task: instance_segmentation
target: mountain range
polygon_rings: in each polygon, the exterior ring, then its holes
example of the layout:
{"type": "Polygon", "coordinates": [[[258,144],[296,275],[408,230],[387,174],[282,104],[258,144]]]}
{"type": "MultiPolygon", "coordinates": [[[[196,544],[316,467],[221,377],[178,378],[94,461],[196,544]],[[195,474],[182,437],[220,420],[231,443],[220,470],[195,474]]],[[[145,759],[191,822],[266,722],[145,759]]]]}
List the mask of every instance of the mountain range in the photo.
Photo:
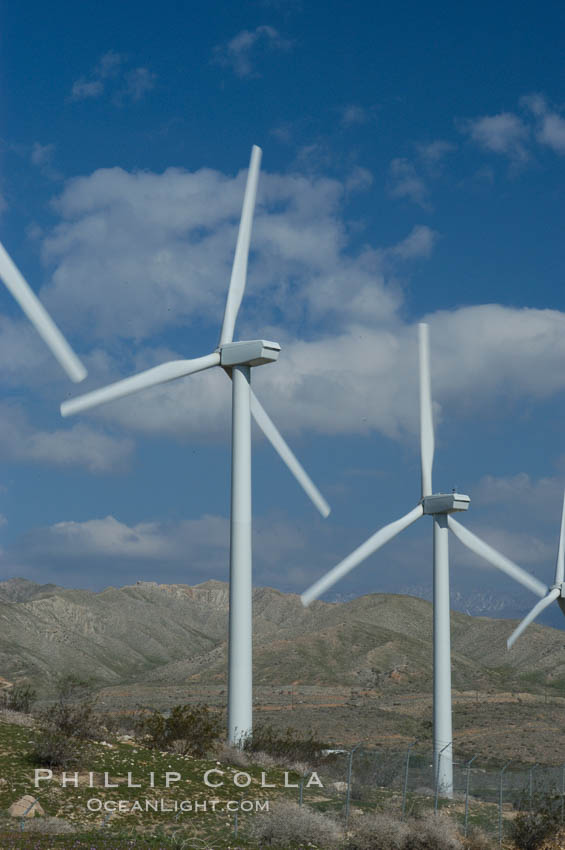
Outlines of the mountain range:
{"type": "MultiPolygon", "coordinates": [[[[165,686],[224,685],[226,680],[226,649],[229,585],[213,580],[194,586],[148,582],[100,591],[69,589],[18,578],[0,582],[0,676],[12,683],[27,678],[48,691],[57,675],[70,672],[93,678],[99,688],[141,684],[147,693],[165,686]]],[[[430,691],[432,678],[432,605],[424,599],[408,595],[370,594],[340,603],[317,602],[305,610],[298,596],[262,586],[254,590],[254,685],[284,686],[293,683],[305,686],[367,688],[393,687],[401,691],[430,691]]],[[[505,642],[517,621],[474,616],[452,611],[453,686],[460,689],[516,687],[533,678],[551,684],[565,679],[565,631],[534,624],[508,653],[505,642]]]]}

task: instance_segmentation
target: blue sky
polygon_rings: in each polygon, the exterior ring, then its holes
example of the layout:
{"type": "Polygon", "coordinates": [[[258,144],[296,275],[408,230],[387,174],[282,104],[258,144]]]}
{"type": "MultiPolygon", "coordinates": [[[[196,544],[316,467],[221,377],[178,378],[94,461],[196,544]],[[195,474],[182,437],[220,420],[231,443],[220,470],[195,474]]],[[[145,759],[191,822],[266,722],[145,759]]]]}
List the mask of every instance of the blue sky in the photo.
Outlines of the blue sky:
{"type": "MultiPolygon", "coordinates": [[[[259,433],[254,446],[255,582],[299,592],[382,525],[409,510],[419,499],[416,324],[430,322],[436,431],[435,490],[458,488],[472,497],[466,525],[547,582],[551,581],[565,477],[565,308],[562,188],[565,172],[565,112],[561,37],[565,15],[562,4],[328,4],[296,2],[113,4],[103,2],[5,5],[1,12],[1,239],[90,370],[84,391],[172,358],[204,355],[217,346],[251,144],[264,149],[246,297],[239,316],[237,336],[279,340],[283,349],[278,363],[253,372],[259,397],[333,506],[329,520],[321,520],[259,433]]],[[[187,583],[227,578],[229,466],[229,385],[221,373],[197,375],[63,422],[58,403],[76,392],[6,293],[0,293],[1,574],[93,588],[145,579],[187,583]]],[[[431,583],[431,522],[423,520],[340,584],[341,594],[394,590],[431,583]]],[[[512,594],[518,589],[452,543],[453,586],[512,594]]]]}

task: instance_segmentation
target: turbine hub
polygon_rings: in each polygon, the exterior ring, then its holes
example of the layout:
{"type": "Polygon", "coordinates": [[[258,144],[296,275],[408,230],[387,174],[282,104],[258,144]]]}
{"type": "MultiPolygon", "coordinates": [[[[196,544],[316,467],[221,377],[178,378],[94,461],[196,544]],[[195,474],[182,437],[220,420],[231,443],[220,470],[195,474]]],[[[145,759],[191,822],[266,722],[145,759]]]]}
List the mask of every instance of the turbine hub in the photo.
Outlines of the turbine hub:
{"type": "Polygon", "coordinates": [[[257,366],[277,361],[280,350],[280,346],[278,343],[264,340],[252,340],[227,343],[220,346],[219,351],[221,359],[220,364],[223,367],[230,367],[239,365],[257,366]]]}
{"type": "Polygon", "coordinates": [[[470,503],[470,498],[466,495],[452,492],[448,494],[436,494],[424,497],[422,503],[424,514],[447,514],[455,512],[466,511],[470,503]]]}

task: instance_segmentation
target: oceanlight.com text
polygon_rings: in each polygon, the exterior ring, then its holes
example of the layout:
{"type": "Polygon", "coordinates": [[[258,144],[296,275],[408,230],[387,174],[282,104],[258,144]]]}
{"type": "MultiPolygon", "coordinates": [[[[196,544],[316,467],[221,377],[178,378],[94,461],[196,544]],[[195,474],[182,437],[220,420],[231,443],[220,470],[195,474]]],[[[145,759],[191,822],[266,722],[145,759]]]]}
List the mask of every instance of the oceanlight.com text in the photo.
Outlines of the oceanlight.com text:
{"type": "Polygon", "coordinates": [[[262,812],[269,811],[269,801],[257,799],[253,800],[234,800],[222,801],[218,799],[192,800],[172,800],[164,798],[145,798],[130,800],[104,800],[94,796],[87,801],[86,807],[90,812],[123,813],[147,812],[193,814],[205,812],[262,812]]]}

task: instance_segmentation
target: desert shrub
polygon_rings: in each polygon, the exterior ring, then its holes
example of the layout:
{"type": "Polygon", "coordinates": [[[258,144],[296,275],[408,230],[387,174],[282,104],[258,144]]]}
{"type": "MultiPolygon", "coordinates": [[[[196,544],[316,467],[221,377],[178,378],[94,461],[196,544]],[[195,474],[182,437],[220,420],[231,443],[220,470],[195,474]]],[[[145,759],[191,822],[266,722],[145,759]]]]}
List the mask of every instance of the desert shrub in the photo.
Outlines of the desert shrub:
{"type": "Polygon", "coordinates": [[[30,759],[34,764],[49,768],[58,767],[65,769],[78,766],[82,762],[84,755],[84,747],[83,743],[74,738],[63,734],[52,729],[43,729],[36,735],[30,755],[30,759]]]}
{"type": "Polygon", "coordinates": [[[37,692],[29,683],[23,682],[16,685],[12,688],[3,692],[2,708],[15,712],[29,714],[33,705],[37,698],[37,692]]]}
{"type": "Polygon", "coordinates": [[[320,760],[325,744],[315,738],[311,731],[302,736],[301,732],[291,727],[282,732],[267,724],[260,724],[254,728],[252,733],[243,743],[243,749],[250,754],[258,752],[264,752],[285,763],[296,761],[315,764],[320,760]]]}
{"type": "Polygon", "coordinates": [[[216,745],[223,729],[221,718],[211,713],[207,706],[203,705],[192,706],[187,704],[174,706],[167,716],[158,711],[154,711],[150,714],[139,718],[137,728],[139,733],[145,736],[149,746],[162,750],[172,751],[182,755],[190,754],[196,757],[202,758],[216,745]]]}
{"type": "Polygon", "coordinates": [[[404,823],[385,814],[368,813],[356,817],[351,823],[351,833],[347,847],[350,850],[398,850],[404,850],[409,831],[409,827],[404,823]]]}
{"type": "Polygon", "coordinates": [[[480,829],[475,827],[470,830],[467,837],[464,842],[465,850],[493,850],[494,845],[490,838],[480,829]]]}
{"type": "Polygon", "coordinates": [[[421,818],[410,821],[408,835],[402,850],[462,850],[463,846],[458,834],[456,824],[446,816],[435,814],[429,814],[421,818]]]}
{"type": "Polygon", "coordinates": [[[393,752],[385,751],[373,752],[362,750],[355,754],[353,762],[353,780],[355,784],[370,786],[391,787],[402,774],[404,755],[393,752]]]}
{"type": "Polygon", "coordinates": [[[509,837],[518,850],[536,850],[544,846],[545,842],[557,834],[561,828],[560,817],[560,799],[549,796],[544,799],[538,799],[536,809],[530,812],[521,812],[512,820],[507,829],[509,837]]]}
{"type": "Polygon", "coordinates": [[[223,743],[219,748],[216,754],[216,757],[221,763],[242,768],[248,767],[250,765],[251,761],[247,753],[243,751],[238,747],[231,746],[227,743],[223,743]]]}
{"type": "Polygon", "coordinates": [[[32,761],[43,766],[68,768],[79,765],[87,752],[86,742],[97,737],[99,733],[99,725],[95,713],[95,702],[92,696],[90,681],[81,679],[73,674],[68,674],[59,679],[56,686],[57,694],[56,703],[38,714],[39,730],[35,737],[34,746],[30,754],[32,761]]]}
{"type": "Polygon", "coordinates": [[[276,847],[287,847],[293,844],[299,844],[303,846],[310,844],[328,850],[339,845],[342,835],[341,830],[336,822],[326,815],[312,810],[306,806],[300,806],[294,802],[280,799],[272,802],[270,811],[256,814],[250,824],[249,830],[251,839],[260,846],[267,844],[276,847]]]}

